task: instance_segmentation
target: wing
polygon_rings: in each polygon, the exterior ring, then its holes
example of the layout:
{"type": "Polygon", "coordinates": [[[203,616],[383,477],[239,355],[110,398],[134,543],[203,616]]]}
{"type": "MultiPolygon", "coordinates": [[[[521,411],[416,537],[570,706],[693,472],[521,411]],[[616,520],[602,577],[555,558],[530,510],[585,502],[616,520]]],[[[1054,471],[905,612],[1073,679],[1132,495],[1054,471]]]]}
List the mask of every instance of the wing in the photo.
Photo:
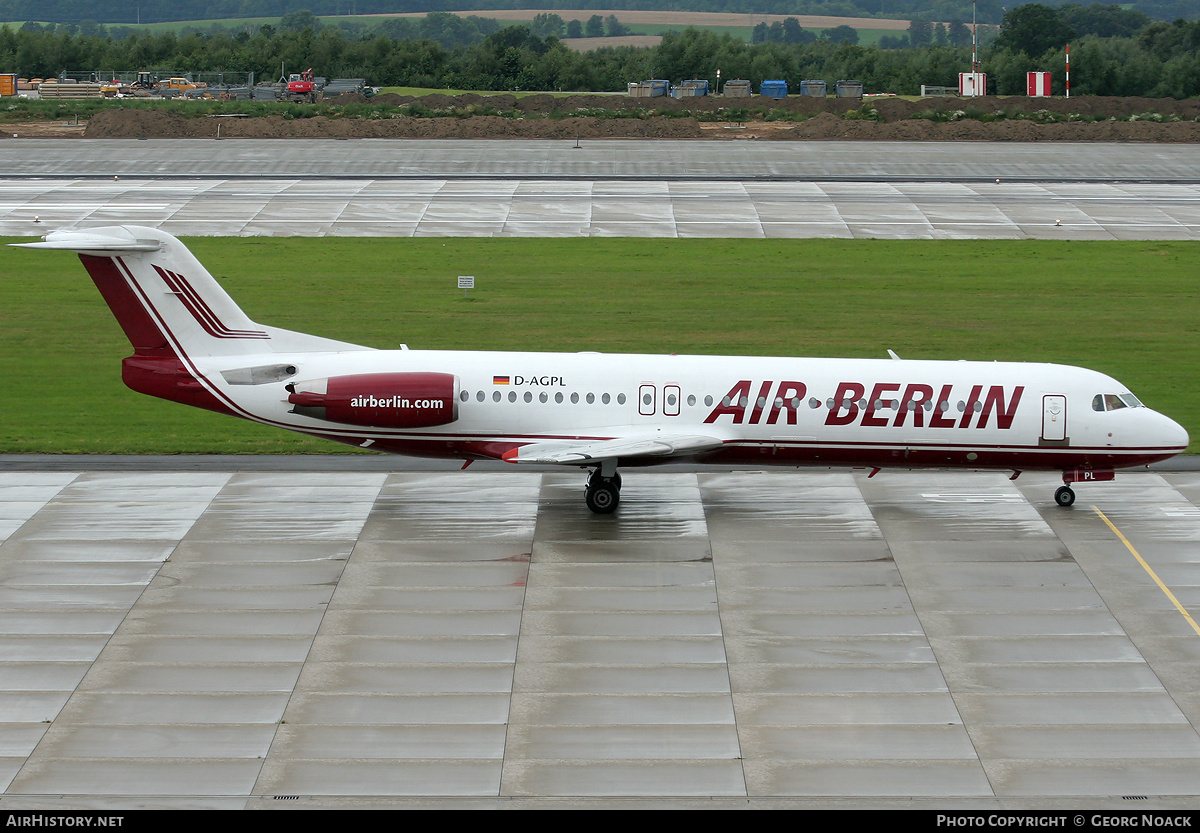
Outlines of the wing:
{"type": "Polygon", "coordinates": [[[610,459],[640,457],[660,457],[665,458],[683,456],[720,448],[724,441],[714,436],[656,433],[651,435],[625,437],[603,440],[556,440],[530,443],[505,452],[502,457],[506,462],[575,465],[585,465],[610,459]]]}

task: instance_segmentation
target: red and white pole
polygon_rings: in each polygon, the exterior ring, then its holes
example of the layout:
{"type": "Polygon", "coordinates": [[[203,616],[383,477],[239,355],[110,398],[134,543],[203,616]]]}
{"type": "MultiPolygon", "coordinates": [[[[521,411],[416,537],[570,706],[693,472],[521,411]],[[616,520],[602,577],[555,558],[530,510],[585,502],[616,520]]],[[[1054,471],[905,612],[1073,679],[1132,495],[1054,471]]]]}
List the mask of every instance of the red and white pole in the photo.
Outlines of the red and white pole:
{"type": "Polygon", "coordinates": [[[977,54],[977,47],[978,43],[977,34],[976,14],[977,0],[972,0],[972,73],[979,73],[979,64],[977,54]]]}
{"type": "Polygon", "coordinates": [[[1070,48],[1068,43],[1066,46],[1066,83],[1065,87],[1066,91],[1066,98],[1069,98],[1070,94],[1070,48]]]}

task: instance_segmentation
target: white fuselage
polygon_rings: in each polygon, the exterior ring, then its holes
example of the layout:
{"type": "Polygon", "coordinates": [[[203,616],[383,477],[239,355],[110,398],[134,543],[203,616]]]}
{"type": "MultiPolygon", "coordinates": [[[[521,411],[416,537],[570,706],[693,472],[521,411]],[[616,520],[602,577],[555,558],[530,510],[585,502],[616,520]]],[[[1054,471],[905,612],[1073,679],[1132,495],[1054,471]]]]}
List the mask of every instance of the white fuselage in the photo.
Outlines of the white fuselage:
{"type": "Polygon", "coordinates": [[[633,355],[457,352],[402,350],[235,357],[238,368],[263,363],[294,365],[296,373],[285,380],[256,385],[227,385],[220,371],[230,368],[231,358],[196,360],[199,377],[244,416],[282,427],[383,450],[454,457],[499,457],[499,446],[551,440],[598,440],[633,435],[702,433],[720,438],[723,448],[700,456],[714,460],[911,466],[930,465],[1057,469],[1075,465],[1105,468],[1135,465],[1176,454],[1187,445],[1186,431],[1166,417],[1145,407],[1093,410],[1096,396],[1129,394],[1125,387],[1109,376],[1077,367],[1030,363],[633,355]],[[416,428],[337,424],[292,412],[284,385],[322,377],[435,371],[457,378],[457,418],[448,424],[416,428]]]}

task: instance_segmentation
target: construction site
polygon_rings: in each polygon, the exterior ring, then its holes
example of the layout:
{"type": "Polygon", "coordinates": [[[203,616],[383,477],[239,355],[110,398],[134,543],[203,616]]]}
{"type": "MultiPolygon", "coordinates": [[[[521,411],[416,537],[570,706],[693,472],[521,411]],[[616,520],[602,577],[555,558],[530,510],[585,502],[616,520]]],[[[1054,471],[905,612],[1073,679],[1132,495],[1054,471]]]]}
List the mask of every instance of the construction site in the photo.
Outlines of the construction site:
{"type": "Polygon", "coordinates": [[[209,72],[191,73],[171,70],[133,71],[64,71],[54,78],[17,78],[10,84],[11,94],[32,98],[56,99],[135,98],[160,99],[209,99],[235,101],[288,101],[310,103],[348,93],[370,95],[375,91],[361,78],[328,78],[317,76],[311,68],[298,73],[282,73],[277,80],[257,80],[254,72],[209,72]]]}

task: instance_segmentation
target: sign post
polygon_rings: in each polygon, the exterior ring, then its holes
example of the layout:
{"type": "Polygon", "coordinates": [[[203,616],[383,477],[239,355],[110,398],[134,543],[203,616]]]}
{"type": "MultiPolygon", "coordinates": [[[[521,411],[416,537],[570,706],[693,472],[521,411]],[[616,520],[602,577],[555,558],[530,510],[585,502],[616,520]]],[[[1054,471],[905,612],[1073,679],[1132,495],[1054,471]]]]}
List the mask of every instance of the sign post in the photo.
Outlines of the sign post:
{"type": "Polygon", "coordinates": [[[458,278],[458,288],[462,288],[464,291],[464,299],[469,299],[469,290],[475,287],[474,276],[466,276],[460,275],[458,278]]]}

